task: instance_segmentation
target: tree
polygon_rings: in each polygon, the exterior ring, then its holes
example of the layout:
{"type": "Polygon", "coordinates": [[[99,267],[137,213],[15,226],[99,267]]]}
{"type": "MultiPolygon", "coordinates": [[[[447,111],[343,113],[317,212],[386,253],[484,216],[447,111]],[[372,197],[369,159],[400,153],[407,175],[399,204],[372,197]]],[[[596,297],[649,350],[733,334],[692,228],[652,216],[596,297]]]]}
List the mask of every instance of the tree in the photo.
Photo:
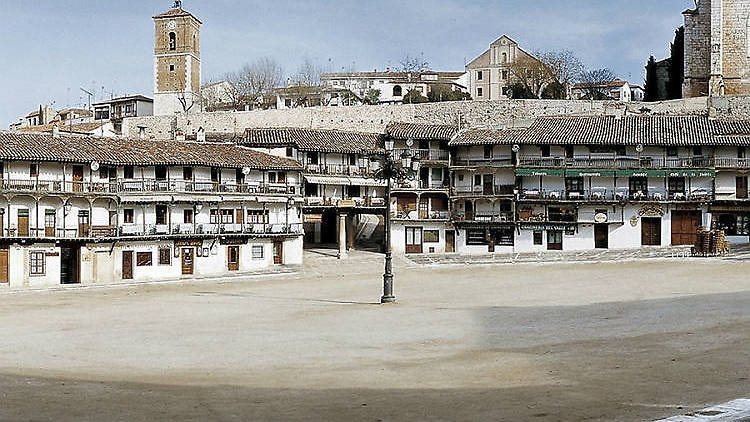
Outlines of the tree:
{"type": "Polygon", "coordinates": [[[527,86],[520,82],[516,82],[509,85],[510,94],[510,98],[515,99],[537,99],[536,94],[529,90],[527,86]]]}
{"type": "Polygon", "coordinates": [[[535,98],[541,99],[545,89],[552,83],[557,81],[556,77],[552,69],[540,60],[525,54],[519,57],[510,64],[509,69],[511,75],[514,82],[522,85],[525,91],[532,93],[535,98]]]}
{"type": "Polygon", "coordinates": [[[322,72],[322,67],[308,58],[307,57],[299,67],[293,79],[296,85],[305,86],[320,86],[320,76],[322,72]]]}
{"type": "Polygon", "coordinates": [[[680,26],[675,32],[675,37],[673,42],[671,45],[671,61],[669,69],[668,99],[678,99],[682,98],[682,86],[684,79],[684,35],[685,33],[684,26],[680,26]]]}
{"type": "Polygon", "coordinates": [[[418,56],[414,56],[407,54],[402,58],[400,62],[401,70],[405,72],[419,72],[431,69],[428,61],[426,61],[422,52],[418,56]]]}
{"type": "Polygon", "coordinates": [[[560,86],[548,91],[554,99],[569,99],[571,96],[570,90],[572,85],[579,80],[585,69],[583,64],[579,58],[571,50],[561,50],[559,51],[554,51],[535,53],[536,57],[549,69],[551,76],[554,80],[549,82],[551,85],[556,83],[560,86]]]}
{"type": "Polygon", "coordinates": [[[378,104],[381,93],[382,92],[378,89],[369,89],[366,94],[364,98],[364,100],[365,104],[374,105],[378,104]]]}
{"type": "Polygon", "coordinates": [[[584,90],[586,91],[585,98],[595,100],[602,100],[610,98],[607,91],[607,85],[616,79],[615,73],[609,69],[605,68],[594,69],[583,72],[580,79],[584,90]]]}
{"type": "Polygon", "coordinates": [[[283,70],[279,64],[273,59],[269,57],[264,57],[256,60],[251,64],[244,65],[240,70],[226,74],[225,79],[228,83],[224,89],[224,94],[226,98],[232,105],[235,110],[241,110],[246,104],[251,107],[260,106],[263,102],[263,97],[271,92],[273,89],[281,84],[283,76],[283,70]]]}
{"type": "Polygon", "coordinates": [[[434,84],[430,86],[430,91],[427,97],[430,102],[457,101],[466,100],[470,100],[471,98],[470,94],[462,92],[458,90],[453,90],[450,84],[441,83],[439,84],[434,84]]]}
{"type": "Polygon", "coordinates": [[[415,89],[410,89],[403,97],[403,104],[409,104],[424,103],[430,101],[425,97],[419,92],[415,89]]]}
{"type": "Polygon", "coordinates": [[[657,101],[659,96],[658,89],[658,82],[657,77],[656,62],[654,56],[650,56],[649,60],[646,67],[646,77],[645,86],[644,101],[648,102],[657,101]]]}

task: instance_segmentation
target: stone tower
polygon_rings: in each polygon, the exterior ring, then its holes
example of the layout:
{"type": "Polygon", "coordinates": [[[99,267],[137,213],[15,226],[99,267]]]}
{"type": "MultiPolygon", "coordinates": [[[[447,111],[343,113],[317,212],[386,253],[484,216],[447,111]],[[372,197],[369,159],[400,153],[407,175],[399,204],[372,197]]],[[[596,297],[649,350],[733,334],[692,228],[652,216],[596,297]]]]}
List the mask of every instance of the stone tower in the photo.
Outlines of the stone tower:
{"type": "Polygon", "coordinates": [[[696,0],[696,8],[684,11],[685,21],[685,74],[683,89],[683,97],[710,96],[750,94],[750,0],[696,0]]]}
{"type": "Polygon", "coordinates": [[[155,25],[154,76],[154,115],[171,115],[175,113],[196,112],[200,106],[201,69],[200,50],[200,29],[202,22],[192,14],[182,8],[182,1],[176,0],[172,9],[153,17],[155,25]]]}

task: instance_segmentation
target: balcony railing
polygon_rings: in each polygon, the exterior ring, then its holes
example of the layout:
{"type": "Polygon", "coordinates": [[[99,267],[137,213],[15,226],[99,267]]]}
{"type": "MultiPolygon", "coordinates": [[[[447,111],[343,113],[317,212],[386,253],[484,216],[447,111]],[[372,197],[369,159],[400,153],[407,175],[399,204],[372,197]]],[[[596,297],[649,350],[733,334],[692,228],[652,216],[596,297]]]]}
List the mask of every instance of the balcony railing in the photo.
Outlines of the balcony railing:
{"type": "Polygon", "coordinates": [[[467,159],[461,158],[454,158],[450,166],[457,167],[507,167],[515,165],[511,157],[498,157],[496,158],[480,158],[482,159],[474,158],[467,159]]]}
{"type": "Polygon", "coordinates": [[[346,200],[354,201],[357,206],[372,207],[385,207],[385,198],[379,197],[349,197],[345,198],[335,197],[305,197],[305,206],[338,206],[339,201],[346,200]]]}
{"type": "Polygon", "coordinates": [[[544,200],[597,201],[664,201],[668,200],[675,201],[688,201],[711,200],[714,196],[712,190],[701,188],[695,189],[690,192],[684,191],[667,192],[663,190],[631,191],[628,189],[619,188],[613,191],[602,188],[596,189],[578,191],[570,191],[526,189],[520,191],[518,197],[522,200],[544,200]]]}
{"type": "Polygon", "coordinates": [[[412,181],[394,182],[393,187],[394,190],[434,190],[445,191],[450,189],[447,183],[443,181],[434,181],[416,180],[412,181]]]}
{"type": "Polygon", "coordinates": [[[435,149],[397,149],[393,151],[395,157],[400,157],[403,152],[406,151],[410,152],[415,157],[423,161],[449,161],[449,151],[445,150],[435,149]]]}
{"type": "Polygon", "coordinates": [[[402,210],[394,210],[392,215],[395,219],[404,220],[448,220],[449,216],[449,212],[447,210],[437,211],[436,210],[430,211],[418,211],[414,210],[410,211],[402,210]]]}
{"type": "Polygon", "coordinates": [[[715,157],[695,157],[677,158],[625,156],[615,156],[577,157],[570,158],[556,157],[519,156],[519,167],[548,168],[573,168],[578,169],[582,168],[629,169],[696,169],[713,168],[715,163],[715,157]]]}
{"type": "Polygon", "coordinates": [[[120,193],[161,192],[196,193],[236,193],[259,194],[295,194],[300,191],[296,186],[283,184],[259,183],[232,184],[204,181],[165,180],[147,179],[136,179],[130,180],[124,179],[114,180],[107,182],[59,181],[28,179],[4,179],[0,185],[2,189],[8,191],[46,192],[83,193],[109,193],[113,194],[120,193]]]}
{"type": "Polygon", "coordinates": [[[735,168],[746,169],[750,168],[750,159],[746,158],[720,158],[716,157],[718,158],[714,158],[715,162],[715,168],[735,168]]]}
{"type": "Polygon", "coordinates": [[[99,226],[64,228],[31,228],[19,230],[18,227],[13,227],[0,229],[0,233],[3,237],[24,238],[72,239],[77,238],[83,239],[87,238],[96,239],[104,238],[185,235],[240,234],[298,234],[303,232],[302,223],[297,224],[222,224],[182,224],[162,225],[150,224],[146,225],[138,224],[123,224],[119,228],[112,226],[99,226]]]}
{"type": "Polygon", "coordinates": [[[329,175],[367,176],[373,173],[368,167],[362,167],[355,165],[329,164],[307,164],[305,167],[305,172],[310,174],[329,175]]]}
{"type": "Polygon", "coordinates": [[[497,212],[479,212],[475,214],[457,214],[453,216],[454,221],[461,222],[471,222],[494,223],[511,223],[514,221],[512,212],[505,212],[499,211],[497,212]]]}
{"type": "Polygon", "coordinates": [[[476,186],[454,187],[452,190],[452,195],[459,196],[510,196],[514,195],[515,189],[515,185],[495,185],[491,186],[476,186]]]}

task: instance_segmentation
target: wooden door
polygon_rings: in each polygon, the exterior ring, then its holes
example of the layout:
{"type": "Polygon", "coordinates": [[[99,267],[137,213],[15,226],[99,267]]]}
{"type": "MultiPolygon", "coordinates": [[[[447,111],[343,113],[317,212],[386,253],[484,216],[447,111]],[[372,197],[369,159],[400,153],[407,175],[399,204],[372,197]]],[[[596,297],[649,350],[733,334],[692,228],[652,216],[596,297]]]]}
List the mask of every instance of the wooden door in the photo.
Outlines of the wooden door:
{"type": "Polygon", "coordinates": [[[45,237],[55,237],[56,217],[54,213],[45,213],[45,237]]]}
{"type": "Polygon", "coordinates": [[[78,217],[78,237],[89,237],[90,219],[90,215],[88,211],[80,211],[78,217]]]}
{"type": "Polygon", "coordinates": [[[563,235],[562,231],[548,230],[547,233],[547,250],[563,250],[563,235]]]}
{"type": "Polygon", "coordinates": [[[642,237],[642,246],[661,246],[661,218],[645,217],[641,219],[642,237]]]}
{"type": "Polygon", "coordinates": [[[122,280],[133,280],[133,251],[123,251],[122,260],[122,280]]]}
{"type": "Polygon", "coordinates": [[[228,268],[229,271],[239,271],[240,250],[239,246],[228,246],[227,250],[228,268]]]}
{"type": "Polygon", "coordinates": [[[194,255],[195,253],[193,248],[182,248],[182,275],[193,275],[194,271],[194,255]]]}
{"type": "Polygon", "coordinates": [[[18,237],[29,237],[29,210],[18,210],[18,237]]]}
{"type": "Polygon", "coordinates": [[[73,192],[83,192],[83,166],[73,166],[73,178],[72,176],[73,184],[73,192]]]}
{"type": "Polygon", "coordinates": [[[273,257],[274,263],[275,265],[279,265],[283,264],[283,243],[280,241],[275,241],[273,244],[273,257]]]}
{"type": "Polygon", "coordinates": [[[595,224],[594,228],[595,248],[600,249],[608,249],[608,242],[609,226],[606,224],[595,224]]]}
{"type": "Polygon", "coordinates": [[[419,254],[423,253],[423,229],[420,227],[405,227],[405,234],[406,238],[405,240],[406,245],[405,252],[408,254],[419,254]]]}
{"type": "Polygon", "coordinates": [[[5,234],[4,213],[0,213],[0,236],[2,236],[5,234]]]}
{"type": "Polygon", "coordinates": [[[691,245],[695,244],[697,237],[697,230],[701,222],[701,211],[672,211],[672,246],[683,245],[691,245]]]}
{"type": "Polygon", "coordinates": [[[467,221],[473,221],[474,217],[473,203],[470,201],[465,201],[464,208],[465,206],[465,217],[467,221]]]}
{"type": "Polygon", "coordinates": [[[75,284],[80,283],[80,247],[61,247],[61,252],[60,257],[61,263],[60,278],[61,284],[75,284]]]}
{"type": "Polygon", "coordinates": [[[446,244],[445,249],[446,253],[455,253],[455,231],[453,230],[446,230],[445,235],[445,239],[446,244]]]}
{"type": "Polygon", "coordinates": [[[6,245],[2,245],[0,248],[0,283],[9,283],[9,247],[6,245]]]}
{"type": "Polygon", "coordinates": [[[748,180],[747,176],[736,177],[736,199],[748,199],[748,180]]]}
{"type": "Polygon", "coordinates": [[[492,174],[486,174],[484,175],[483,176],[483,195],[493,195],[494,193],[493,184],[494,186],[494,175],[492,174]]]}

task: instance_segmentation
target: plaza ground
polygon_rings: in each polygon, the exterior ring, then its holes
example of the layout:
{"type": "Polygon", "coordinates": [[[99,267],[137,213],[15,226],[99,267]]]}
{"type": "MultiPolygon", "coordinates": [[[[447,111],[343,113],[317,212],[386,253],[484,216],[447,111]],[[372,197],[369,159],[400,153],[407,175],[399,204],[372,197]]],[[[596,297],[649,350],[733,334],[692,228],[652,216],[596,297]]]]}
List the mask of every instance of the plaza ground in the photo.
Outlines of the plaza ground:
{"type": "Polygon", "coordinates": [[[399,257],[395,264],[397,305],[379,306],[382,255],[354,251],[346,261],[337,261],[328,250],[308,250],[305,266],[294,273],[265,278],[0,294],[0,421],[285,420],[403,421],[430,420],[579,421],[584,420],[629,421],[659,419],[749,395],[750,389],[750,278],[745,260],[677,259],[506,265],[419,265],[399,257]]]}

